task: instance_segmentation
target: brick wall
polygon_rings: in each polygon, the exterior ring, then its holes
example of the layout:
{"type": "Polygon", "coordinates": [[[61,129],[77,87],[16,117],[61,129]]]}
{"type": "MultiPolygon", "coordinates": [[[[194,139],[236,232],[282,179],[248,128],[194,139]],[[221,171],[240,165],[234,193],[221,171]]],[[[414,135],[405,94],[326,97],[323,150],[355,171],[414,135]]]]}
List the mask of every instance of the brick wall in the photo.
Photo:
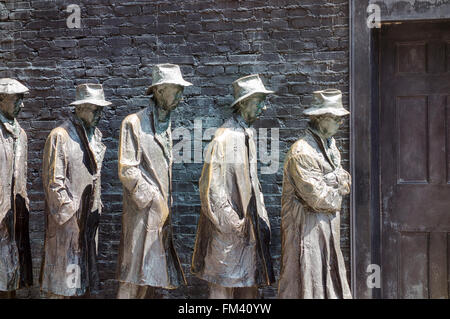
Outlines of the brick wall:
{"type": "MultiPolygon", "coordinates": [[[[32,89],[19,120],[29,137],[29,192],[32,210],[30,219],[35,281],[37,283],[43,245],[44,227],[41,161],[45,140],[50,130],[63,121],[72,110],[68,105],[74,98],[76,85],[87,82],[98,82],[104,85],[106,96],[114,105],[106,109],[100,125],[108,149],[102,174],[104,211],[101,221],[99,239],[99,260],[102,284],[98,297],[114,297],[117,287],[114,279],[121,226],[121,185],[117,175],[117,158],[119,127],[124,117],[148,105],[145,89],[151,82],[151,72],[153,64],[169,62],[180,65],[185,78],[195,85],[185,90],[185,100],[173,114],[173,125],[186,127],[193,135],[194,119],[202,119],[203,129],[219,126],[232,112],[227,106],[232,102],[231,82],[240,77],[253,73],[260,73],[267,87],[277,92],[268,98],[268,110],[254,126],[280,129],[280,165],[277,173],[260,177],[273,232],[272,254],[277,277],[280,265],[280,200],[284,154],[307,126],[301,111],[310,103],[312,90],[334,87],[344,91],[344,104],[348,107],[348,0],[244,0],[116,1],[110,0],[70,1],[14,1],[0,0],[0,77],[15,77],[32,89]],[[81,29],[70,29],[66,26],[67,6],[73,3],[81,6],[81,29]]],[[[207,296],[206,285],[189,274],[199,209],[198,181],[203,164],[183,163],[174,165],[174,229],[176,245],[190,285],[175,291],[160,291],[160,297],[199,298],[207,296]]],[[[347,198],[342,215],[342,247],[349,271],[349,211],[347,198]]],[[[348,169],[349,132],[347,121],[337,139],[343,157],[344,167],[348,169]]],[[[276,298],[276,284],[261,291],[264,298],[276,298]]],[[[20,296],[38,298],[40,294],[37,285],[31,291],[20,291],[20,296]]]]}

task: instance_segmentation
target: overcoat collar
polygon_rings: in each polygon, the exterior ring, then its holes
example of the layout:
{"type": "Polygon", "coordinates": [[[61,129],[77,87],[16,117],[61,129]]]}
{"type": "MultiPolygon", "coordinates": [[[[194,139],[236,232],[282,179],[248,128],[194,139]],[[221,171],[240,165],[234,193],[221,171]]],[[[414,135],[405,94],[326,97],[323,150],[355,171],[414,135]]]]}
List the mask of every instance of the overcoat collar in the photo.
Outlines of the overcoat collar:
{"type": "Polygon", "coordinates": [[[332,137],[328,138],[330,139],[325,139],[321,137],[319,133],[312,127],[310,126],[308,130],[316,141],[325,157],[333,168],[336,168],[339,164],[335,163],[334,159],[331,153],[332,151],[331,147],[334,143],[334,138],[332,137]]]}
{"type": "Polygon", "coordinates": [[[12,120],[12,121],[8,119],[4,116],[2,112],[0,112],[0,121],[7,131],[13,135],[15,137],[17,137],[18,133],[18,127],[19,127],[18,123],[16,119],[12,120]]]}
{"type": "Polygon", "coordinates": [[[250,128],[243,118],[240,114],[237,114],[233,115],[234,120],[245,130],[249,129],[250,128]]]}
{"type": "Polygon", "coordinates": [[[255,134],[254,133],[254,129],[253,127],[248,125],[240,114],[233,114],[230,121],[232,127],[238,128],[242,128],[246,136],[247,136],[252,139],[254,139],[255,134]]]}
{"type": "Polygon", "coordinates": [[[94,174],[98,173],[99,166],[100,166],[97,160],[97,155],[104,153],[107,147],[102,143],[102,134],[98,128],[96,127],[93,134],[92,138],[96,144],[97,149],[96,149],[94,149],[89,141],[86,130],[80,119],[76,116],[72,114],[71,120],[82,143],[87,152],[89,163],[92,169],[92,173],[94,174]],[[97,150],[98,154],[95,152],[97,150]]]}

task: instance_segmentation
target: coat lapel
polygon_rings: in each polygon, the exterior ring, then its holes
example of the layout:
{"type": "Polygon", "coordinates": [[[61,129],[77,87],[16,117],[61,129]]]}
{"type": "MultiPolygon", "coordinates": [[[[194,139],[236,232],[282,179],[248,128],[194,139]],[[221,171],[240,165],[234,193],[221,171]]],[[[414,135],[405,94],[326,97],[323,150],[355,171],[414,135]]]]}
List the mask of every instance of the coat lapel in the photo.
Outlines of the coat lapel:
{"type": "MultiPolygon", "coordinates": [[[[166,200],[168,200],[169,204],[169,210],[171,207],[172,203],[172,199],[171,195],[172,191],[172,151],[166,147],[166,145],[163,140],[162,136],[159,135],[156,130],[155,123],[156,118],[155,117],[155,106],[153,106],[152,118],[152,122],[155,139],[163,151],[166,161],[168,167],[169,179],[169,192],[168,192],[166,200]]],[[[172,147],[171,142],[172,144],[171,131],[171,125],[170,122],[167,131],[169,141],[170,145],[170,149],[172,147]]]]}
{"type": "MultiPolygon", "coordinates": [[[[333,169],[336,169],[337,167],[336,163],[333,160],[330,153],[331,151],[331,146],[329,147],[325,144],[326,142],[311,128],[308,129],[318,145],[324,156],[330,164],[333,169]]],[[[330,144],[333,144],[334,142],[333,138],[330,139],[330,144]]]]}
{"type": "Polygon", "coordinates": [[[96,150],[94,151],[89,143],[88,142],[91,152],[94,154],[94,158],[96,162],[98,170],[101,166],[106,150],[106,146],[102,141],[102,134],[98,128],[95,128],[94,138],[96,146],[96,150]]]}
{"type": "Polygon", "coordinates": [[[18,142],[18,138],[20,137],[20,132],[19,125],[16,119],[15,118],[12,122],[5,118],[1,112],[0,113],[0,123],[4,126],[5,130],[11,134],[14,139],[18,142]]]}
{"type": "MultiPolygon", "coordinates": [[[[163,196],[166,200],[170,200],[172,175],[171,168],[171,161],[167,159],[170,158],[164,153],[163,142],[157,139],[155,132],[155,128],[153,120],[153,108],[150,106],[144,110],[139,113],[140,120],[141,124],[141,131],[142,137],[146,135],[153,139],[156,145],[162,149],[164,155],[164,159],[168,165],[169,173],[169,191],[168,195],[164,189],[163,184],[158,177],[159,172],[155,171],[155,167],[152,162],[153,162],[154,158],[150,152],[153,150],[146,147],[147,148],[142,149],[142,154],[145,159],[145,161],[149,163],[148,168],[151,172],[151,174],[156,182],[163,196]]],[[[152,179],[146,175],[148,174],[143,174],[145,178],[152,179]]],[[[141,141],[141,144],[146,144],[141,141]]]]}
{"type": "Polygon", "coordinates": [[[86,153],[88,168],[91,174],[94,175],[98,172],[98,167],[96,159],[93,151],[88,141],[87,135],[84,128],[80,122],[79,120],[74,117],[72,117],[72,122],[79,137],[83,147],[85,149],[86,153]]]}
{"type": "Polygon", "coordinates": [[[23,142],[20,137],[20,128],[19,124],[15,118],[12,122],[8,120],[0,113],[0,121],[4,127],[7,132],[10,133],[13,138],[13,142],[12,149],[13,153],[12,158],[12,163],[11,168],[13,173],[12,177],[14,186],[14,197],[18,192],[18,188],[19,190],[18,183],[23,183],[19,176],[19,171],[16,165],[20,165],[21,145],[23,142]]]}
{"type": "MultiPolygon", "coordinates": [[[[163,151],[163,152],[169,167],[172,160],[172,153],[170,149],[168,149],[168,148],[164,142],[164,138],[159,134],[157,133],[155,121],[156,121],[155,112],[155,108],[157,108],[153,105],[151,114],[150,115],[151,119],[150,120],[152,126],[155,139],[163,151]]],[[[171,125],[170,122],[167,131],[169,141],[171,141],[171,125]]]]}

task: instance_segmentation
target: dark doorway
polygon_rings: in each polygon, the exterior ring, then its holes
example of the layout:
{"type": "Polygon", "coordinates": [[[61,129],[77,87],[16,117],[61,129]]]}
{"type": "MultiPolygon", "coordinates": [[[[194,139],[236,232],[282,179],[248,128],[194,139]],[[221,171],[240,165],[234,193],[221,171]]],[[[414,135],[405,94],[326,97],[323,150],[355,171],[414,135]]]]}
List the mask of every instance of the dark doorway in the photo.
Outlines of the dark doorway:
{"type": "Polygon", "coordinates": [[[382,298],[449,298],[450,236],[450,22],[429,23],[423,22],[397,24],[383,25],[380,36],[380,74],[379,83],[380,113],[379,117],[380,131],[381,248],[382,298]]]}

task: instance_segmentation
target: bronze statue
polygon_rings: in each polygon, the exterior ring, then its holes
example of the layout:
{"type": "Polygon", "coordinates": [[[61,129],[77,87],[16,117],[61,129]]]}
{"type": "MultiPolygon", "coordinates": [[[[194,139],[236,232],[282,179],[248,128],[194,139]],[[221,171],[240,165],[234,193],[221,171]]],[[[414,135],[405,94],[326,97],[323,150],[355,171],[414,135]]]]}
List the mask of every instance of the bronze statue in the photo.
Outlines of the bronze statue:
{"type": "Polygon", "coordinates": [[[270,226],[257,173],[257,153],[251,125],[265,109],[264,102],[267,95],[274,92],[265,89],[259,75],[251,75],[236,80],[233,84],[235,100],[232,105],[235,114],[217,130],[207,149],[205,162],[199,182],[201,205],[201,209],[191,269],[192,273],[209,283],[210,298],[257,298],[259,286],[269,285],[274,282],[274,277],[269,249],[270,241],[270,226]]]}
{"type": "Polygon", "coordinates": [[[99,281],[97,266],[97,234],[99,219],[102,211],[101,192],[101,169],[106,148],[102,141],[102,134],[97,127],[103,108],[111,103],[105,100],[102,85],[98,84],[82,84],[76,87],[76,101],[70,104],[75,106],[75,112],[71,118],[58,127],[52,130],[45,144],[43,163],[43,183],[45,195],[46,228],[44,254],[40,275],[41,289],[47,293],[50,298],[61,298],[75,296],[88,296],[98,288],[99,281]]]}
{"type": "Polygon", "coordinates": [[[0,296],[11,298],[15,298],[15,291],[20,288],[32,286],[32,265],[29,235],[29,200],[27,194],[27,136],[16,119],[23,106],[23,96],[30,90],[16,80],[3,77],[0,81],[0,296]]]}
{"type": "Polygon", "coordinates": [[[154,286],[173,290],[186,282],[182,267],[175,249],[172,236],[171,212],[172,200],[172,168],[173,158],[172,154],[171,113],[178,105],[181,100],[184,87],[193,85],[183,79],[179,66],[171,64],[160,64],[153,67],[152,83],[146,94],[152,94],[149,107],[137,113],[127,116],[122,123],[119,147],[119,176],[123,186],[123,206],[122,231],[119,252],[118,273],[119,287],[117,298],[124,299],[136,298],[143,299],[148,294],[154,294],[154,286]]]}
{"type": "Polygon", "coordinates": [[[333,136],[338,130],[344,116],[350,113],[342,106],[342,94],[340,90],[329,89],[314,92],[314,99],[311,107],[303,112],[310,118],[309,126],[304,136],[294,143],[285,157],[281,213],[282,255],[281,270],[279,282],[279,298],[301,298],[352,298],[347,279],[345,265],[340,246],[340,213],[342,197],[350,192],[351,177],[341,166],[341,158],[333,136]]]}

